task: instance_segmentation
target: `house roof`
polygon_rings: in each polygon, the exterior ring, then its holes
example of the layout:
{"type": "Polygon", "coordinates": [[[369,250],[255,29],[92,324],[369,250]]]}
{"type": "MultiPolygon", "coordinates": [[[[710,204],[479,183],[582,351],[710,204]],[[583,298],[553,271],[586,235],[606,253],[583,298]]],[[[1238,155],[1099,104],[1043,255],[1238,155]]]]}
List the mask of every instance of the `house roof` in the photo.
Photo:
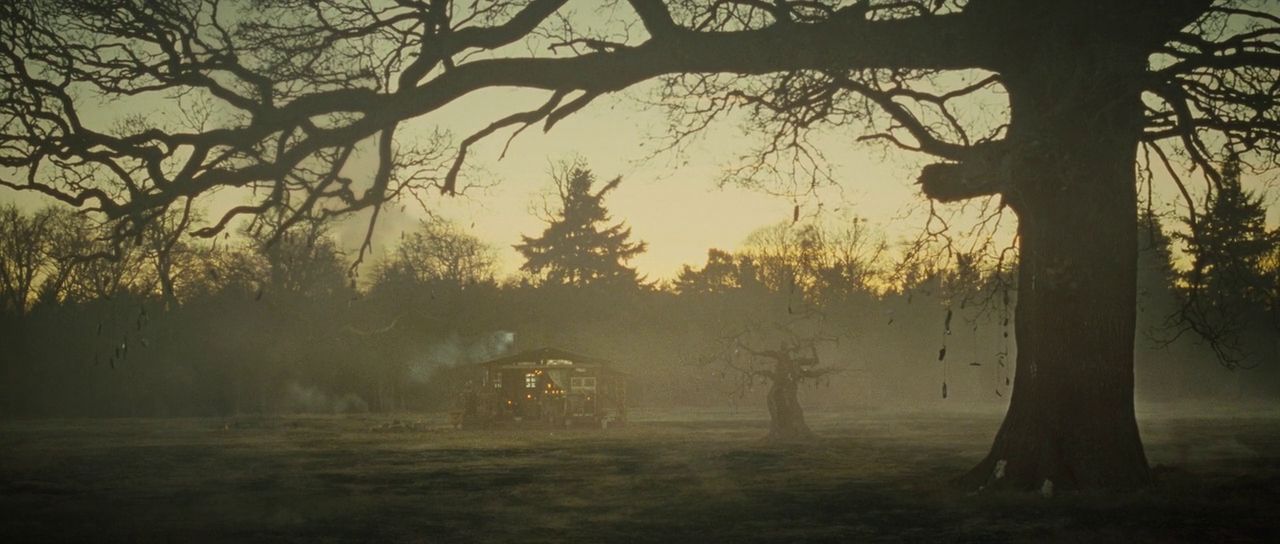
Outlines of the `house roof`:
{"type": "Polygon", "coordinates": [[[477,365],[486,367],[511,365],[516,366],[554,366],[561,361],[568,361],[570,366],[609,367],[613,362],[601,358],[584,355],[553,347],[542,347],[479,363],[477,365]]]}

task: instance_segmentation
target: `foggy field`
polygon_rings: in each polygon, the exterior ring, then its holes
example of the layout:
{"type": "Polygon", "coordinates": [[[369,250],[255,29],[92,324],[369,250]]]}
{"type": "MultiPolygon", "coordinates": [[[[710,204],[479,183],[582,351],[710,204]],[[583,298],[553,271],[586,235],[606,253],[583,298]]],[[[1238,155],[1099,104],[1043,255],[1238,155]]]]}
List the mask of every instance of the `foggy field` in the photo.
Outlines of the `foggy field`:
{"type": "Polygon", "coordinates": [[[9,421],[0,424],[0,540],[244,541],[251,540],[334,541],[402,540],[419,541],[860,541],[1265,541],[1280,503],[1280,412],[1257,410],[1242,414],[1182,408],[1177,414],[1155,409],[1140,414],[1149,458],[1161,471],[1158,485],[1149,491],[1115,497],[1061,494],[1047,500],[1031,495],[959,493],[943,484],[982,457],[1000,421],[998,412],[945,413],[815,412],[809,417],[821,440],[802,447],[770,447],[759,441],[768,428],[765,414],[752,412],[636,413],[631,426],[603,431],[456,431],[443,425],[444,416],[295,417],[196,419],[9,421]]]}

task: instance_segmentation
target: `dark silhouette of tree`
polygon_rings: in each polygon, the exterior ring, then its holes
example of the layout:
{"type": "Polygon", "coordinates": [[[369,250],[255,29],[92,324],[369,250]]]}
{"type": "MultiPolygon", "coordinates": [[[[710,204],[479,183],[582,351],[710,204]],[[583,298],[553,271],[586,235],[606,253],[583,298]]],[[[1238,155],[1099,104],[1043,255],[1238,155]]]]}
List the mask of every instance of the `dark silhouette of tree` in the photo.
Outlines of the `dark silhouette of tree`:
{"type": "Polygon", "coordinates": [[[39,304],[53,304],[70,300],[72,295],[72,286],[86,260],[92,258],[96,230],[84,216],[64,208],[56,211],[51,226],[51,238],[47,254],[48,264],[37,297],[39,304]]]}
{"type": "Polygon", "coordinates": [[[548,226],[539,237],[522,236],[522,242],[514,246],[526,259],[520,270],[540,277],[550,284],[582,287],[592,285],[639,285],[636,270],[625,263],[646,250],[646,243],[630,241],[631,231],[623,221],[609,226],[610,216],[602,200],[621,183],[621,177],[615,178],[593,193],[596,177],[580,163],[565,165],[561,172],[553,176],[559,207],[550,211],[544,219],[548,226]]]}
{"type": "MultiPolygon", "coordinates": [[[[758,229],[748,237],[739,256],[740,275],[748,271],[754,276],[753,281],[761,283],[776,292],[789,293],[814,301],[823,300],[832,301],[875,291],[882,271],[876,261],[887,250],[884,241],[872,234],[863,219],[855,218],[838,228],[811,222],[784,222],[758,229]],[[749,271],[743,263],[750,263],[749,271]]],[[[716,264],[709,260],[707,266],[716,264]]]]}
{"type": "Polygon", "coordinates": [[[1160,330],[1168,328],[1178,312],[1180,299],[1177,287],[1178,273],[1173,261],[1173,238],[1166,231],[1160,218],[1148,210],[1143,210],[1138,220],[1138,247],[1137,276],[1139,321],[1146,321],[1149,330],[1143,331],[1149,336],[1158,338],[1160,330]]]}
{"type": "Polygon", "coordinates": [[[1263,263],[1279,242],[1277,232],[1269,232],[1266,227],[1266,210],[1261,197],[1243,189],[1240,178],[1241,166],[1238,157],[1230,156],[1222,168],[1219,183],[1207,197],[1203,210],[1196,220],[1187,220],[1188,232],[1176,235],[1193,261],[1192,266],[1183,276],[1187,292],[1181,312],[1182,323],[1207,339],[1222,363],[1233,367],[1245,363],[1251,354],[1240,343],[1240,336],[1265,310],[1269,279],[1263,263]]]}
{"type": "Polygon", "coordinates": [[[36,290],[38,278],[45,263],[48,241],[47,219],[38,216],[32,217],[12,204],[0,208],[0,292],[3,296],[4,308],[20,317],[24,315],[36,290]]]}
{"type": "Polygon", "coordinates": [[[460,288],[481,283],[490,283],[494,281],[496,266],[493,248],[478,238],[464,231],[455,224],[439,218],[432,218],[422,222],[417,230],[404,233],[394,249],[374,270],[374,284],[404,283],[411,285],[423,285],[441,283],[460,288]]]}
{"type": "Polygon", "coordinates": [[[1179,400],[1212,394],[1214,384],[1199,377],[1205,375],[1207,363],[1215,354],[1191,334],[1184,334],[1185,328],[1180,322],[1186,294],[1184,286],[1180,284],[1180,271],[1175,265],[1173,251],[1174,238],[1165,229],[1164,220],[1149,210],[1143,209],[1138,222],[1137,297],[1137,327],[1135,367],[1138,384],[1145,387],[1147,400],[1179,400]]]}
{"type": "Polygon", "coordinates": [[[163,306],[167,311],[176,308],[179,303],[178,289],[175,285],[178,277],[189,275],[197,264],[196,257],[192,247],[184,240],[185,231],[194,218],[189,199],[186,206],[179,210],[169,210],[149,224],[143,233],[143,240],[140,248],[153,268],[160,290],[163,306]]]}
{"type": "Polygon", "coordinates": [[[1091,3],[1011,0],[856,2],[702,2],[626,1],[643,32],[616,43],[570,27],[549,56],[512,56],[541,48],[506,48],[555,18],[567,0],[371,4],[341,0],[118,2],[44,0],[0,5],[0,56],[3,186],[41,193],[122,221],[116,236],[134,235],[166,208],[225,186],[257,189],[257,198],[194,232],[213,237],[240,215],[286,210],[281,231],[309,216],[373,209],[405,193],[431,188],[454,192],[470,146],[496,132],[541,123],[548,128],[602,96],[653,78],[667,77],[658,99],[674,108],[676,145],[718,116],[745,109],[768,141],[731,177],[819,183],[825,179],[819,154],[806,137],[810,129],[865,121],[873,138],[939,157],[919,178],[924,195],[940,203],[995,196],[1018,217],[1017,374],[1008,415],[988,455],[962,482],[973,487],[1135,487],[1151,481],[1133,410],[1137,189],[1134,164],[1141,145],[1186,187],[1170,157],[1175,147],[1215,184],[1221,177],[1204,142],[1222,139],[1249,164],[1273,164],[1280,147],[1280,99],[1274,91],[1280,23],[1274,13],[1247,0],[1127,0],[1091,3]],[[402,121],[431,114],[460,97],[491,86],[546,90],[547,100],[536,109],[509,113],[458,143],[455,153],[439,138],[420,149],[392,142],[402,121]],[[84,124],[82,87],[114,96],[160,91],[204,102],[212,114],[185,130],[142,118],[108,133],[84,124]],[[975,131],[956,104],[998,86],[1007,102],[1008,118],[975,131]],[[367,184],[356,184],[342,172],[356,145],[369,141],[379,162],[367,184]],[[951,86],[944,75],[977,70],[951,86]]]}
{"type": "Polygon", "coordinates": [[[814,315],[806,315],[784,322],[751,323],[723,337],[710,355],[703,358],[702,363],[723,366],[737,381],[736,394],[743,395],[758,383],[769,386],[766,398],[770,419],[769,441],[792,442],[811,439],[814,435],[806,423],[798,395],[800,386],[821,379],[834,371],[834,367],[822,365],[819,355],[819,345],[834,342],[835,338],[826,336],[817,331],[814,325],[814,315]]]}
{"type": "Polygon", "coordinates": [[[706,263],[700,268],[696,269],[689,265],[683,265],[671,287],[676,293],[684,295],[701,294],[722,294],[737,290],[756,290],[764,286],[759,277],[757,264],[748,256],[735,254],[714,248],[709,250],[706,263]]]}
{"type": "Polygon", "coordinates": [[[253,225],[246,232],[252,242],[254,251],[261,257],[256,273],[261,290],[254,298],[272,294],[304,297],[349,296],[355,289],[354,280],[349,278],[348,263],[341,250],[328,232],[329,225],[323,221],[306,221],[284,231],[277,230],[270,225],[253,225]]]}

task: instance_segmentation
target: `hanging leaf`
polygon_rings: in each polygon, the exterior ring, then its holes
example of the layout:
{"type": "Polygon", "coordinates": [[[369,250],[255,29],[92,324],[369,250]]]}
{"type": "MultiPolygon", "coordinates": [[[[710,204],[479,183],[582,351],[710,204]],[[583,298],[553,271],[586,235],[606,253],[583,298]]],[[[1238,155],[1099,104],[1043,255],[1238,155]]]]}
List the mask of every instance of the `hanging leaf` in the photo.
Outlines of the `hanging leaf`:
{"type": "Polygon", "coordinates": [[[946,353],[946,348],[945,346],[940,349],[939,353],[938,358],[939,361],[943,361],[945,359],[946,353]]]}
{"type": "Polygon", "coordinates": [[[944,399],[948,398],[948,389],[947,382],[943,380],[942,385],[942,398],[944,399]]]}
{"type": "Polygon", "coordinates": [[[946,335],[951,335],[951,322],[953,314],[951,309],[948,307],[946,314],[944,325],[944,330],[946,335]]]}

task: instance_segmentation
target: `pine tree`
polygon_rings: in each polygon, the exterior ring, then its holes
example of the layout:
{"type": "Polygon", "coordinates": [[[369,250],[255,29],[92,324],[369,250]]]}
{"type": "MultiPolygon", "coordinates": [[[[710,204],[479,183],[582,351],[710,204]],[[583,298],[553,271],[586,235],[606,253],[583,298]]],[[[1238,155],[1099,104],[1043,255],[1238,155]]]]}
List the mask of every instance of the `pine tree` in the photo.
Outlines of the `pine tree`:
{"type": "Polygon", "coordinates": [[[1178,304],[1176,298],[1176,288],[1177,272],[1174,266],[1172,247],[1172,239],[1166,231],[1162,220],[1149,210],[1142,210],[1138,222],[1138,252],[1137,256],[1138,270],[1137,276],[1139,321],[1146,324],[1139,329],[1150,329],[1163,325],[1164,321],[1174,313],[1178,304]]]}
{"type": "Polygon", "coordinates": [[[514,246],[526,259],[520,270],[542,277],[547,284],[580,286],[608,284],[615,285],[637,285],[640,281],[634,268],[626,266],[626,262],[645,251],[646,243],[630,241],[631,231],[623,222],[605,226],[611,220],[603,202],[605,195],[619,186],[621,178],[615,178],[607,183],[598,191],[592,192],[596,179],[593,173],[582,165],[574,164],[555,177],[561,207],[547,220],[548,224],[542,235],[536,238],[522,236],[522,242],[514,246]]]}
{"type": "Polygon", "coordinates": [[[1187,220],[1189,234],[1178,234],[1194,264],[1183,276],[1187,298],[1182,307],[1182,321],[1206,339],[1223,364],[1233,368],[1253,356],[1248,334],[1264,310],[1268,279],[1264,264],[1265,258],[1275,245],[1277,232],[1267,232],[1265,221],[1266,211],[1262,197],[1243,189],[1241,182],[1241,163],[1233,154],[1222,167],[1221,184],[1206,198],[1205,211],[1195,222],[1187,220]]]}
{"type": "Polygon", "coordinates": [[[1265,223],[1266,211],[1262,197],[1243,189],[1240,178],[1241,171],[1239,159],[1232,155],[1222,167],[1221,186],[1206,199],[1205,213],[1193,225],[1188,219],[1189,235],[1179,235],[1193,261],[1193,267],[1185,279],[1192,290],[1197,290],[1215,304],[1229,305],[1255,301],[1259,290],[1264,283],[1263,260],[1274,244],[1274,234],[1267,231],[1265,223]]]}

